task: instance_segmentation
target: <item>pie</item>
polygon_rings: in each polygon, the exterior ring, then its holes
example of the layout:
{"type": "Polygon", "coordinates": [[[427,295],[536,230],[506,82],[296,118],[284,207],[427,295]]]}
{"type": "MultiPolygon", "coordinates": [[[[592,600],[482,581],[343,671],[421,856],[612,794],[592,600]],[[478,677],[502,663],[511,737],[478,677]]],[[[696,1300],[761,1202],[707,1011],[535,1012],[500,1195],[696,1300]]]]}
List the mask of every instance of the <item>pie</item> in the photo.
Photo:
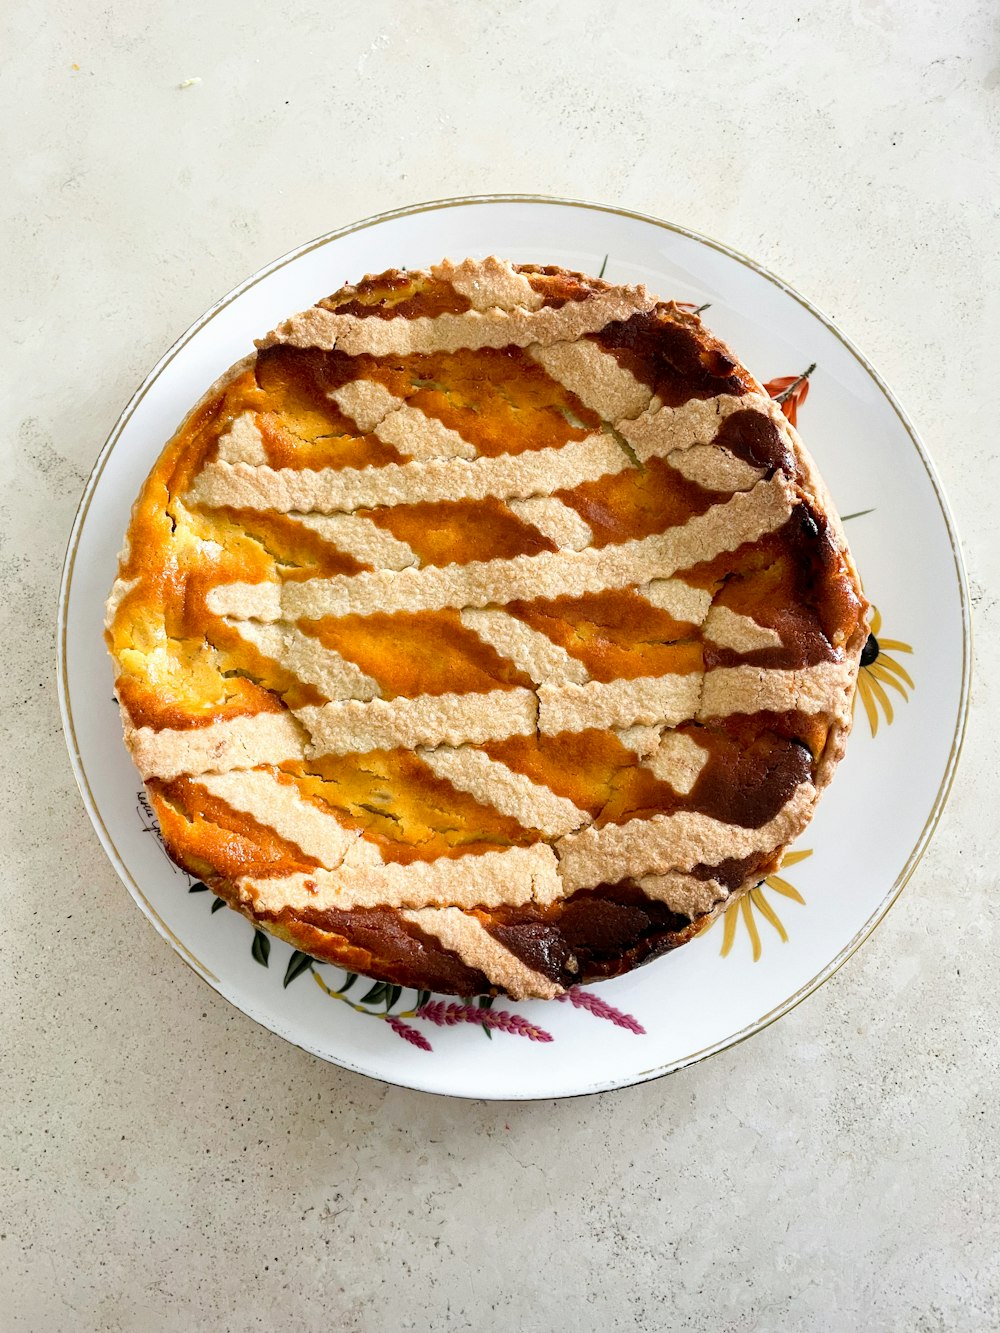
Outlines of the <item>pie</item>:
{"type": "Polygon", "coordinates": [[[687,941],[772,870],[807,823],[844,750],[868,611],[835,509],[795,431],[752,376],[685,306],[569,271],[488,258],[368,277],[282,323],[211,388],[166,446],[136,501],[105,622],[126,738],[173,859],[254,923],[308,954],[383,981],[453,994],[553,998],[575,984],[618,975],[687,941]]]}

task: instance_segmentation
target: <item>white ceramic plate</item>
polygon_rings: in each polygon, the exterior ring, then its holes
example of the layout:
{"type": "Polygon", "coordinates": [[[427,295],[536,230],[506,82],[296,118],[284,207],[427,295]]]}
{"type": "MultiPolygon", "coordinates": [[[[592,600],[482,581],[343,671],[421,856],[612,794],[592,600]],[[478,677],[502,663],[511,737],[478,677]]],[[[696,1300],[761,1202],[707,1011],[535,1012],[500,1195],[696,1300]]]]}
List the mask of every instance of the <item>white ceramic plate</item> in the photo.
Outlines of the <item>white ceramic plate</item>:
{"type": "Polygon", "coordinates": [[[117,871],[151,921],[200,976],[253,1019],[327,1060],[389,1082],[452,1095],[502,1099],[549,1098],[600,1091],[655,1078],[742,1040],[786,1012],[827,978],[866,938],[898,894],[927,843],[947,795],[964,727],[969,681],[968,598],[958,545],[939,481],[909,422],[873,369],[824,316],[760,266],[718,244],[656,219],[567,200],[496,196],[417,205],[333,232],[280,259],[225,297],[178,340],[141,385],[112,432],[87,485],[68,546],[59,612],[61,706],[71,757],[88,812],[117,871]],[[311,969],[283,943],[257,937],[247,920],[214,905],[165,855],[122,739],[102,631],[103,607],[133,499],[164,443],[217,375],[252,349],[252,338],[351,279],[392,266],[421,267],[439,258],[490,254],[598,273],[620,282],[643,282],[665,297],[712,305],[705,318],[763,382],[816,366],[798,425],[846,521],[868,595],[881,613],[880,655],[862,676],[863,695],[848,753],[789,867],[688,946],[624,978],[574,993],[569,1002],[496,1003],[488,1010],[353,981],[328,964],[311,969]]]}

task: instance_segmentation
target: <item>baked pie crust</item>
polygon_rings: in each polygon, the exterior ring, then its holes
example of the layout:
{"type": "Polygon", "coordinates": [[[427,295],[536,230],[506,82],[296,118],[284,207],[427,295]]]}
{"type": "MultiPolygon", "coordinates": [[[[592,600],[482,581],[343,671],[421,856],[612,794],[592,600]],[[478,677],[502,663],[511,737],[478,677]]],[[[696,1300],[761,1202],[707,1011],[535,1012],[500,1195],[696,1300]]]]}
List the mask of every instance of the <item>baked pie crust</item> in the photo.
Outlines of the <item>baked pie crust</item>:
{"type": "Polygon", "coordinates": [[[807,823],[844,750],[868,612],[835,510],[798,436],[759,384],[691,312],[639,288],[494,258],[365,278],[282,324],[208,391],[161,454],[135,505],[106,621],[127,745],[144,780],[171,856],[252,921],[310,954],[378,979],[447,993],[553,997],[574,983],[618,975],[688,940],[773,868],[807,823]]]}

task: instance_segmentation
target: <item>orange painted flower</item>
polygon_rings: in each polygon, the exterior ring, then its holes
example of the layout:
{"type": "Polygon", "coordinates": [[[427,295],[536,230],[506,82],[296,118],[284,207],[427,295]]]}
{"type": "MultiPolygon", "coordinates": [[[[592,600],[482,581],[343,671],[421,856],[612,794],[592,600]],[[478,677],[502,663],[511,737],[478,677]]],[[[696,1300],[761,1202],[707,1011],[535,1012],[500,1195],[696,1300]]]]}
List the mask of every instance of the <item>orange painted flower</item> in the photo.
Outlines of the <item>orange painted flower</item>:
{"type": "Polygon", "coordinates": [[[804,372],[797,376],[780,377],[766,382],[764,387],[767,392],[781,407],[783,413],[792,426],[796,426],[798,409],[804,404],[809,392],[809,378],[817,366],[813,362],[804,372]]]}

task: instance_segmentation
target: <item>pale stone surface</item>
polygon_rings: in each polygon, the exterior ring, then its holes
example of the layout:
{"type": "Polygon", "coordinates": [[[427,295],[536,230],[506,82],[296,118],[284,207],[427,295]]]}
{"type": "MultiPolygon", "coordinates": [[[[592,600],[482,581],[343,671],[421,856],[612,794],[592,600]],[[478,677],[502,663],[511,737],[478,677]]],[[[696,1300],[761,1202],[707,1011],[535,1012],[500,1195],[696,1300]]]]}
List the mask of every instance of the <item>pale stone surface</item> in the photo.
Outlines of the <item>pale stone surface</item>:
{"type": "Polygon", "coordinates": [[[868,0],[637,3],[289,3],[265,7],[64,3],[4,7],[2,22],[4,383],[0,509],[4,666],[0,678],[2,973],[0,1116],[0,1327],[13,1333],[292,1329],[391,1330],[962,1330],[1000,1327],[995,1113],[1000,1086],[997,1026],[996,726],[1000,723],[1000,479],[991,411],[1000,323],[997,136],[999,75],[990,3],[868,0]],[[55,707],[53,621],[60,560],[82,483],[121,405],[164,348],[224,290],[303,239],[369,213],[425,198],[509,188],[598,199],[670,217],[755,255],[830,311],[882,369],[922,430],[958,513],[976,600],[978,673],[970,734],[950,807],[899,908],[833,981],[774,1028],[699,1067],[658,1083],[591,1100],[517,1106],[453,1103],[385,1087],[324,1065],[255,1026],[199,982],[142,921],[105,861],[73,786],[55,707]]]}

